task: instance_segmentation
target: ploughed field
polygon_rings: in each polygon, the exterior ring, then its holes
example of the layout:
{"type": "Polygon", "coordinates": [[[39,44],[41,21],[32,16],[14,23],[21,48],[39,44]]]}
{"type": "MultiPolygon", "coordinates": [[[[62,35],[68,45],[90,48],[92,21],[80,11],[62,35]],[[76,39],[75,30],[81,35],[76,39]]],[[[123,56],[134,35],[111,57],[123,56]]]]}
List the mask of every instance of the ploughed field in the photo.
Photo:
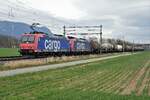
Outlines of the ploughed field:
{"type": "Polygon", "coordinates": [[[8,100],[25,99],[27,100],[32,99],[36,99],[43,100],[41,99],[58,100],[129,100],[127,99],[134,100],[150,100],[150,52],[141,52],[143,53],[138,53],[134,55],[127,56],[110,59],[97,62],[90,63],[82,65],[74,66],[66,68],[51,70],[35,73],[25,74],[12,77],[10,77],[0,78],[0,99],[8,100]]]}

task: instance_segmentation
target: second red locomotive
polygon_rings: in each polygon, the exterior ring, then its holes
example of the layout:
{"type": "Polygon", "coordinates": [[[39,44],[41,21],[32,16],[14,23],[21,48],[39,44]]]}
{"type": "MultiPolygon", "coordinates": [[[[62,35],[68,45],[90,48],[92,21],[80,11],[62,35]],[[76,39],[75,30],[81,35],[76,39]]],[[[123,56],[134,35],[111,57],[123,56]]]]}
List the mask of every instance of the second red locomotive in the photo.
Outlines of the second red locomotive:
{"type": "Polygon", "coordinates": [[[89,53],[91,52],[91,48],[90,44],[87,40],[83,39],[72,38],[63,36],[55,35],[49,35],[42,32],[30,32],[32,33],[27,33],[23,34],[21,38],[21,42],[19,48],[20,46],[20,53],[23,55],[41,55],[45,54],[58,55],[75,54],[89,53]]]}

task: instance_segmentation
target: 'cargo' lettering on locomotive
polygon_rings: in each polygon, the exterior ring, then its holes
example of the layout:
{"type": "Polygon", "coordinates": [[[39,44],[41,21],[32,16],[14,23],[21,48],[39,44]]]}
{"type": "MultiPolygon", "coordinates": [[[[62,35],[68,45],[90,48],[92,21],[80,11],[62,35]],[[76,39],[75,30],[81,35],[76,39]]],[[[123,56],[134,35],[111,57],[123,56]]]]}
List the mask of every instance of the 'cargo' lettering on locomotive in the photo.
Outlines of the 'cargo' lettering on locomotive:
{"type": "Polygon", "coordinates": [[[85,50],[85,43],[77,43],[77,50],[85,50]]]}
{"type": "Polygon", "coordinates": [[[61,46],[60,48],[61,44],[60,46],[60,41],[54,40],[45,40],[45,49],[50,50],[52,50],[56,51],[60,50],[61,46]]]}

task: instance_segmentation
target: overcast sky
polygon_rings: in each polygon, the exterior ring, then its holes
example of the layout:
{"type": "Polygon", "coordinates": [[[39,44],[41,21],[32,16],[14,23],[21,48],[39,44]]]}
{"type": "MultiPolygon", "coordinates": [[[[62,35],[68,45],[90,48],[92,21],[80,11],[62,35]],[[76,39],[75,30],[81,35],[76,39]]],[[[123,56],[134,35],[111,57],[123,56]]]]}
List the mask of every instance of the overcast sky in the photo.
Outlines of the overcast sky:
{"type": "Polygon", "coordinates": [[[70,23],[80,25],[84,24],[87,25],[98,25],[103,24],[104,36],[110,37],[121,38],[126,37],[124,38],[131,41],[135,40],[137,42],[150,42],[150,0],[28,0],[29,4],[33,7],[37,9],[39,9],[51,14],[54,16],[63,20],[70,23]]]}

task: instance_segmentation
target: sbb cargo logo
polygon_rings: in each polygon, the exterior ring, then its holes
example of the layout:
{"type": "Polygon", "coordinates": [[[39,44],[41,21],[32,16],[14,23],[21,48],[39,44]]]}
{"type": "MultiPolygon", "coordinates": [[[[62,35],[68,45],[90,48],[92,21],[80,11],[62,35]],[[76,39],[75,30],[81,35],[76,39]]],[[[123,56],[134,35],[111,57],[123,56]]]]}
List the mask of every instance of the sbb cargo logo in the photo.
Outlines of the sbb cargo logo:
{"type": "Polygon", "coordinates": [[[60,41],[54,40],[45,40],[45,49],[48,50],[52,50],[56,52],[56,51],[60,50],[61,46],[60,41]]]}
{"type": "Polygon", "coordinates": [[[85,43],[77,43],[77,50],[85,50],[85,43]]]}

